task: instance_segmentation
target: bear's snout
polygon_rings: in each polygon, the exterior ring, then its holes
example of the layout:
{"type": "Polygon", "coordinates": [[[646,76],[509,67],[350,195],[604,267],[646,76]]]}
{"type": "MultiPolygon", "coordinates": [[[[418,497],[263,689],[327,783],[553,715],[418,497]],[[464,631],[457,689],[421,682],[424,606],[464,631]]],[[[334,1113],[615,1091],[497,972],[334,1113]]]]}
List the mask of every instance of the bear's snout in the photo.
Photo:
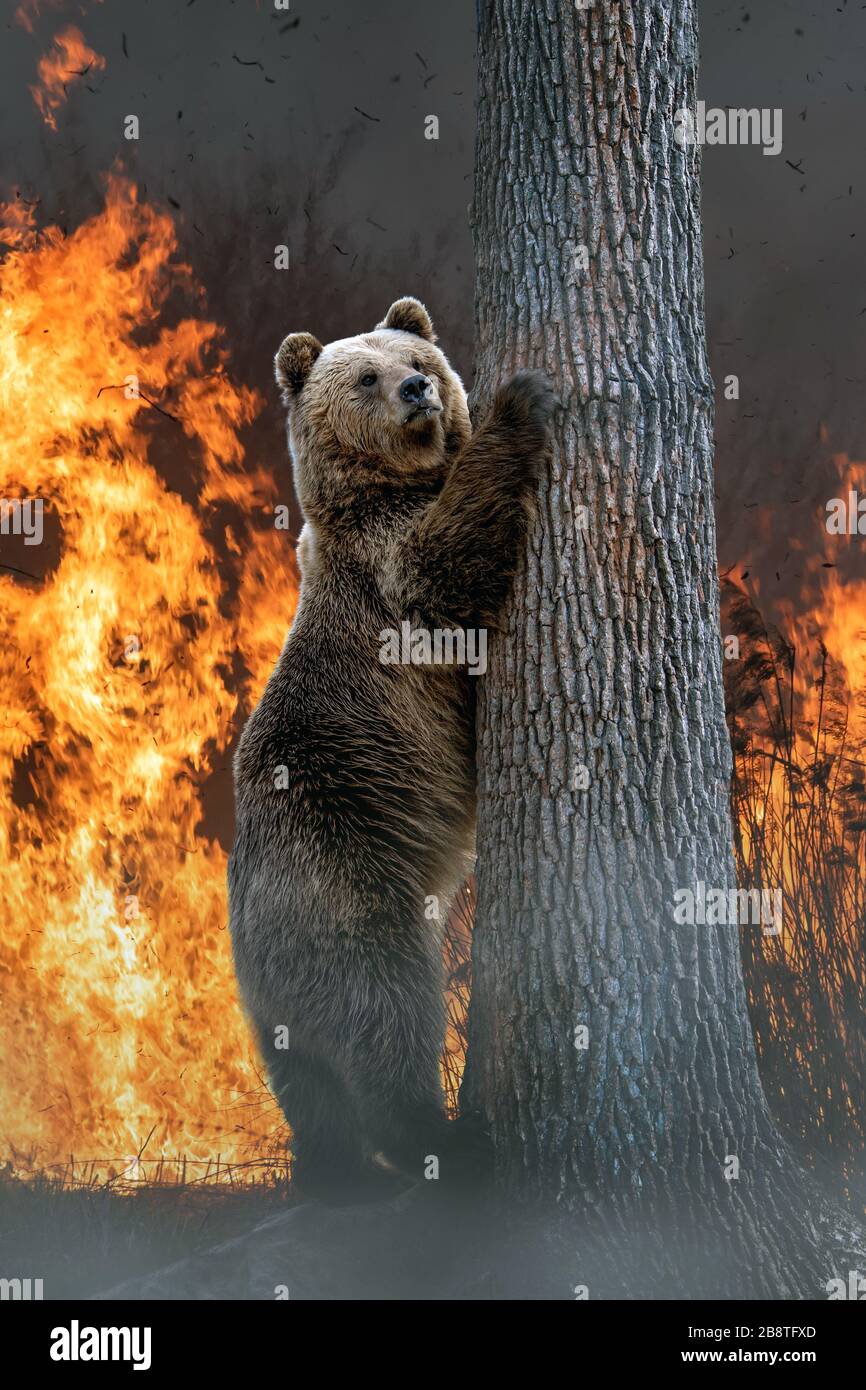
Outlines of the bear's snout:
{"type": "Polygon", "coordinates": [[[416,373],[406,378],[399,387],[400,399],[407,403],[417,405],[424,405],[429,403],[432,384],[428,378],[422,374],[416,373]]]}

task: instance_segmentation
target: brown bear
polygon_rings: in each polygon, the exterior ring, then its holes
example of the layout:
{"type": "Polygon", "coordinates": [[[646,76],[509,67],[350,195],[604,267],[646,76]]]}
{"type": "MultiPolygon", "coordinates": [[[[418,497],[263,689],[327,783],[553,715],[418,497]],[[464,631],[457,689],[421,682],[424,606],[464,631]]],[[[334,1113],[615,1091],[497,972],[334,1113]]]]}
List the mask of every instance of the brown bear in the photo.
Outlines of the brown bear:
{"type": "Polygon", "coordinates": [[[420,301],[407,297],[394,303],[376,330],[323,346],[308,332],[287,336],[274,364],[288,414],[288,435],[297,494],[305,520],[298,547],[302,579],[297,615],[262,699],[247,723],[235,757],[236,837],[229,865],[230,912],[234,959],[243,1000],[256,1029],[276,1096],[291,1127],[294,1179],[300,1190],[336,1200],[373,1191],[387,1171],[462,1181],[481,1153],[476,1132],[445,1118],[439,1068],[445,1023],[441,938],[449,901],[472,863],[475,812],[474,679],[451,639],[447,660],[427,659],[434,646],[415,645],[418,632],[463,638],[497,621],[518,559],[547,446],[554,394],[541,373],[520,372],[498,391],[485,421],[473,435],[463,385],[438,346],[429,315],[420,301]],[[409,660],[405,640],[388,647],[389,635],[412,633],[409,660]]]}

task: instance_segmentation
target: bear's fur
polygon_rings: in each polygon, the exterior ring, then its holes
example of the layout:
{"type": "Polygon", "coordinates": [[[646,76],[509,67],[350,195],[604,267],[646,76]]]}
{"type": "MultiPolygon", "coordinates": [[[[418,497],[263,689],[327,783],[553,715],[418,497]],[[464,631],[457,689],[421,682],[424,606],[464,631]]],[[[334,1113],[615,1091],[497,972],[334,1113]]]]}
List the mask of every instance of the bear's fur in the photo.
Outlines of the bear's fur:
{"type": "Polygon", "coordinates": [[[380,654],[384,629],[477,627],[497,621],[516,565],[547,447],[553,395],[543,375],[524,371],[499,390],[484,424],[472,435],[464,388],[439,348],[425,307],[409,297],[396,302],[374,331],[323,346],[308,333],[287,336],[275,358],[276,374],[289,415],[289,439],[296,489],[305,519],[298,550],[302,581],[298,611],[275,670],[242,736],[235,760],[237,833],[229,868],[231,932],[241,994],[256,1029],[276,1094],[292,1129],[295,1179],[300,1189],[326,1196],[358,1195],[383,1172],[376,1155],[409,1177],[420,1177],[430,1156],[438,1157],[440,1181],[459,1176],[477,1156],[477,1140],[444,1116],[439,1067],[445,1022],[440,938],[450,899],[472,864],[475,804],[473,678],[459,665],[383,664],[380,654]],[[439,899],[439,920],[429,920],[430,898],[439,899]],[[274,1046],[281,1026],[288,1030],[288,1047],[274,1046]]]}

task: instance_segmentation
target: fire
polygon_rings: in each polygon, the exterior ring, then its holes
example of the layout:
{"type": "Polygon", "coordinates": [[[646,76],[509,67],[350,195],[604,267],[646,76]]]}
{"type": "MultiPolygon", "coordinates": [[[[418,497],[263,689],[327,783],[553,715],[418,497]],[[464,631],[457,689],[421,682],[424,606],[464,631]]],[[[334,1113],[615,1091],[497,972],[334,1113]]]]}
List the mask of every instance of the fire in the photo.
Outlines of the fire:
{"type": "Polygon", "coordinates": [[[36,547],[15,550],[16,565],[0,567],[0,895],[0,1010],[2,1143],[21,1171],[78,1157],[126,1166],[151,1136],[143,1157],[246,1160],[280,1127],[262,1084],[235,992],[226,919],[224,849],[202,826],[208,776],[227,777],[226,750],[232,731],[272,667],[293,613],[297,585],[290,539],[273,529],[274,483],[245,462],[241,431],[259,414],[263,399],[231,378],[219,327],[204,316],[203,294],[177,253],[172,219],[139,199],[131,182],[111,175],[103,210],[66,238],[57,226],[36,231],[32,210],[18,202],[0,218],[0,239],[9,249],[0,273],[0,501],[42,503],[45,534],[59,537],[57,561],[42,575],[36,547]],[[247,667],[247,686],[239,693],[232,669],[238,651],[247,667]],[[217,523],[217,503],[232,503],[233,530],[217,523]],[[180,297],[194,312],[172,321],[180,297]]]}
{"type": "MultiPolygon", "coordinates": [[[[34,20],[40,16],[43,10],[50,9],[56,9],[67,3],[67,0],[21,0],[13,18],[16,23],[30,33],[34,33],[34,20]]],[[[83,13],[90,3],[102,3],[102,0],[80,0],[79,8],[83,13]]]]}
{"type": "MultiPolygon", "coordinates": [[[[808,741],[823,698],[822,669],[825,651],[829,657],[836,687],[849,705],[848,731],[851,738],[860,739],[866,732],[866,714],[857,697],[866,689],[866,583],[861,576],[864,539],[856,530],[856,516],[850,532],[827,529],[828,509],[822,506],[813,512],[809,537],[792,536],[789,541],[791,582],[796,584],[796,596],[785,595],[772,600],[772,615],[796,654],[794,680],[798,739],[808,741]]],[[[849,495],[856,501],[866,485],[866,466],[841,453],[832,458],[830,491],[847,506],[849,495]]],[[[759,609],[765,607],[759,581],[752,579],[747,586],[759,609]]],[[[769,513],[758,520],[766,528],[772,528],[774,521],[769,513]]]]}
{"type": "Polygon", "coordinates": [[[34,19],[38,17],[44,4],[50,4],[53,8],[60,4],[62,0],[21,0],[14,17],[16,23],[32,34],[34,30],[34,19]]]}
{"type": "MultiPolygon", "coordinates": [[[[782,606],[785,623],[800,648],[814,652],[822,641],[843,674],[846,688],[851,697],[866,688],[866,581],[858,573],[862,568],[864,539],[860,533],[838,535],[826,532],[827,513],[822,510],[816,523],[819,534],[811,553],[802,560],[803,585],[811,600],[797,611],[790,602],[782,606]]],[[[847,504],[849,493],[856,499],[866,483],[866,464],[852,461],[845,455],[837,455],[832,462],[837,481],[833,488],[834,494],[847,504]]],[[[862,723],[862,711],[856,711],[857,723],[862,723]]]]}
{"type": "Polygon", "coordinates": [[[46,125],[56,130],[57,124],[55,113],[66,101],[68,85],[82,79],[90,72],[102,70],[106,67],[105,59],[89,47],[78,28],[71,26],[56,36],[51,50],[39,60],[37,69],[39,84],[30,87],[30,91],[46,125]]]}
{"type": "Polygon", "coordinates": [[[863,889],[866,874],[866,628],[858,516],[854,516],[866,466],[838,456],[826,504],[813,512],[811,535],[789,539],[790,577],[797,585],[796,597],[762,603],[759,585],[752,579],[748,592],[724,582],[725,631],[741,637],[741,651],[723,664],[734,751],[733,801],[737,871],[740,885],[782,891],[782,929],[777,938],[742,932],[745,973],[764,1086],[782,1125],[799,1141],[837,1163],[844,1178],[846,1156],[862,1151],[866,1094],[866,1041],[862,1007],[866,986],[862,947],[863,889]],[[847,507],[844,528],[828,521],[844,500],[847,507]],[[776,625],[764,624],[763,609],[776,625]]]}

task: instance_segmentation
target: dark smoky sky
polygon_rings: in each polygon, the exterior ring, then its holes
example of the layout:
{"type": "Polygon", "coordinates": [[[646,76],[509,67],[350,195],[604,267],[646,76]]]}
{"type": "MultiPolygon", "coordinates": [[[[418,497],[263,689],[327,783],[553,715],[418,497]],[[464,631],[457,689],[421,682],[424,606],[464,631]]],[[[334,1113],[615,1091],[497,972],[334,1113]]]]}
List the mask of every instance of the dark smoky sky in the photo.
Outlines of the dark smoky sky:
{"type": "MultiPolygon", "coordinates": [[[[372,327],[394,297],[415,292],[431,307],[444,346],[467,378],[471,375],[473,268],[467,217],[472,175],[475,6],[468,0],[442,0],[424,7],[401,0],[291,0],[287,11],[268,0],[123,0],[97,3],[42,0],[31,34],[14,21],[18,0],[3,0],[0,61],[0,193],[41,198],[41,218],[71,228],[101,206],[103,173],[115,163],[134,174],[147,197],[173,210],[184,254],[206,286],[212,313],[227,327],[236,375],[270,393],[272,405],[258,438],[275,468],[285,467],[279,411],[271,385],[272,355],[285,331],[307,328],[325,340],[372,327]],[[43,125],[28,87],[54,35],[73,23],[107,66],[73,83],[54,132],[43,125]],[[291,249],[291,270],[273,269],[273,246],[284,241],[291,249]],[[123,140],[123,118],[132,113],[141,120],[138,142],[123,140]],[[424,140],[424,118],[439,118],[440,140],[424,140]]],[[[866,126],[866,9],[860,4],[775,0],[746,5],[699,0],[702,57],[700,94],[709,106],[781,107],[785,147],[776,158],[749,147],[707,147],[702,164],[708,328],[717,394],[717,508],[721,562],[759,575],[768,603],[775,591],[797,598],[800,571],[788,543],[819,550],[829,543],[822,522],[834,453],[866,460],[864,393],[866,126]],[[726,402],[720,385],[729,372],[740,376],[741,399],[726,402]]]]}

